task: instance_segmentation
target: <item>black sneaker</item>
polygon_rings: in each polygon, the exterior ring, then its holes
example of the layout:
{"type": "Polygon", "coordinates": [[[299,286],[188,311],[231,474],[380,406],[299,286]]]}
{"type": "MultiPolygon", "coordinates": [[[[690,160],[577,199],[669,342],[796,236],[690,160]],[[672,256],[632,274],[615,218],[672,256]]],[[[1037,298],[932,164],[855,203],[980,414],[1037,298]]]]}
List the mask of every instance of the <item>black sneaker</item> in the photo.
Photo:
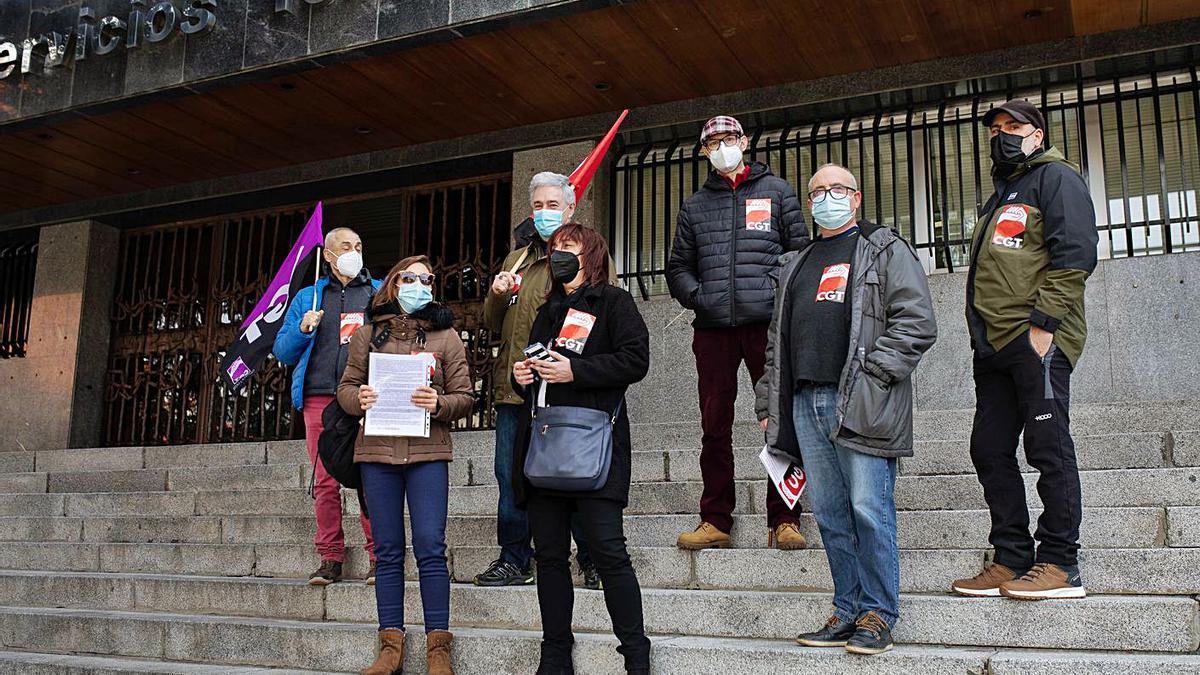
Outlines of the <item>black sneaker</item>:
{"type": "Polygon", "coordinates": [[[876,612],[868,612],[857,621],[856,625],[857,629],[847,642],[845,649],[851,653],[865,655],[873,655],[890,651],[894,646],[889,626],[876,612]]]}
{"type": "Polygon", "coordinates": [[[583,587],[588,590],[601,590],[602,584],[600,577],[593,562],[579,562],[580,569],[583,576],[583,587]]]}
{"type": "Polygon", "coordinates": [[[844,647],[851,636],[855,633],[857,628],[854,623],[844,621],[836,616],[831,616],[823,628],[817,631],[799,635],[796,640],[798,644],[813,647],[844,647]]]}
{"type": "Polygon", "coordinates": [[[516,585],[529,585],[535,581],[531,570],[521,568],[509,562],[501,560],[495,560],[490,567],[482,573],[474,577],[474,584],[478,586],[494,587],[516,585]]]}
{"type": "Polygon", "coordinates": [[[341,562],[330,560],[323,560],[319,568],[310,575],[308,583],[311,585],[322,586],[328,585],[341,580],[343,566],[341,562]]]}

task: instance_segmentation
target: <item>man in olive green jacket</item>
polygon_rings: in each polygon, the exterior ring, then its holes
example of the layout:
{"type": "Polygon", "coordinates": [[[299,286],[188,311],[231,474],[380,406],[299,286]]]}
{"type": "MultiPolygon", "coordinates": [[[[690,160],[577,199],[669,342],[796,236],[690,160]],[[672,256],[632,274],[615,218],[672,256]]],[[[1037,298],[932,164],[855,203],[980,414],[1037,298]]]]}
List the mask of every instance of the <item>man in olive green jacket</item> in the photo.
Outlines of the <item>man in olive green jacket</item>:
{"type": "Polygon", "coordinates": [[[991,513],[990,542],[995,550],[992,563],[974,578],[955,581],[952,588],[962,595],[1035,600],[1086,596],[1077,561],[1081,506],[1080,483],[1069,423],[1070,375],[1083,350],[1086,336],[1084,287],[1097,262],[1098,236],[1089,188],[1076,167],[1046,143],[1046,124],[1039,109],[1018,99],[988,111],[982,123],[990,130],[995,190],[976,223],[966,294],[966,313],[974,354],[974,375],[977,402],[971,442],[971,455],[991,513]],[[1025,457],[1040,474],[1036,487],[1044,506],[1035,536],[1030,536],[1024,483],[1016,457],[1018,438],[1023,432],[1025,457]]]}
{"type": "MultiPolygon", "coordinates": [[[[513,491],[513,449],[523,399],[512,390],[511,375],[513,364],[525,358],[524,352],[535,317],[546,300],[551,284],[546,242],[561,225],[570,222],[575,210],[575,192],[566,175],[543,171],[532,178],[529,195],[534,216],[516,230],[517,246],[506,258],[492,284],[483,309],[484,326],[501,337],[500,351],[494,367],[492,384],[496,413],[496,427],[494,469],[498,484],[497,536],[501,556],[473,580],[478,586],[526,585],[534,582],[531,568],[532,546],[526,514],[516,506],[513,491]]],[[[600,582],[586,543],[576,529],[577,559],[584,577],[585,588],[598,589],[600,582]]],[[[615,266],[610,258],[610,275],[615,283],[615,266]]]]}

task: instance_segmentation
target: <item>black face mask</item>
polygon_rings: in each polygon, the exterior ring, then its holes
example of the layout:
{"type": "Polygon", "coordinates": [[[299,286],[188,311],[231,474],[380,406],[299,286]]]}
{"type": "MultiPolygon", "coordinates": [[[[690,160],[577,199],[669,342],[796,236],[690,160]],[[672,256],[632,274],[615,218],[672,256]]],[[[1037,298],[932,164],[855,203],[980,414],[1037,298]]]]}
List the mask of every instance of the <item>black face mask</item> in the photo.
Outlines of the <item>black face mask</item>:
{"type": "Polygon", "coordinates": [[[1011,171],[1028,158],[1022,147],[1022,142],[1028,136],[1023,136],[1001,132],[990,138],[990,156],[995,166],[1003,172],[1011,171]]]}
{"type": "Polygon", "coordinates": [[[561,284],[566,284],[573,280],[580,270],[580,264],[578,256],[567,251],[555,250],[550,254],[549,259],[551,274],[553,280],[561,284]]]}

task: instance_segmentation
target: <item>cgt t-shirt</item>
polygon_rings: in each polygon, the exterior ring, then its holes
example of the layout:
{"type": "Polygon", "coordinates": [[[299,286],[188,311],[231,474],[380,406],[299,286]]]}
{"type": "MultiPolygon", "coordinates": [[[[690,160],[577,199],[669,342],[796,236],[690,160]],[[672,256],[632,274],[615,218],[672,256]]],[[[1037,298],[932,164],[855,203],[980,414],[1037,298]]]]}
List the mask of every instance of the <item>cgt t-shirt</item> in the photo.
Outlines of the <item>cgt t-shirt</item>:
{"type": "Polygon", "coordinates": [[[788,340],[791,350],[792,373],[796,381],[826,384],[838,384],[844,366],[849,345],[849,328],[853,258],[859,234],[859,228],[855,227],[834,237],[816,239],[789,286],[790,312],[788,340]]]}

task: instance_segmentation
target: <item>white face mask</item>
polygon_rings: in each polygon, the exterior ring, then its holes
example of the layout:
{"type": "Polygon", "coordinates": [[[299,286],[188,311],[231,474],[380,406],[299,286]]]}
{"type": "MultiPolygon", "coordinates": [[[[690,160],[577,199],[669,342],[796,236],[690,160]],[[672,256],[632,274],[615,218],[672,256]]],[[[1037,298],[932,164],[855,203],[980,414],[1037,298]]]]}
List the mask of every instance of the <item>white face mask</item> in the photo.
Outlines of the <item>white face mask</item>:
{"type": "Polygon", "coordinates": [[[361,253],[354,251],[350,251],[338,256],[336,263],[336,269],[341,275],[352,279],[358,276],[363,267],[363,259],[361,253]]]}
{"type": "Polygon", "coordinates": [[[710,151],[709,156],[710,162],[717,171],[721,173],[729,173],[742,163],[743,154],[739,145],[728,146],[722,143],[716,151],[710,151]]]}

